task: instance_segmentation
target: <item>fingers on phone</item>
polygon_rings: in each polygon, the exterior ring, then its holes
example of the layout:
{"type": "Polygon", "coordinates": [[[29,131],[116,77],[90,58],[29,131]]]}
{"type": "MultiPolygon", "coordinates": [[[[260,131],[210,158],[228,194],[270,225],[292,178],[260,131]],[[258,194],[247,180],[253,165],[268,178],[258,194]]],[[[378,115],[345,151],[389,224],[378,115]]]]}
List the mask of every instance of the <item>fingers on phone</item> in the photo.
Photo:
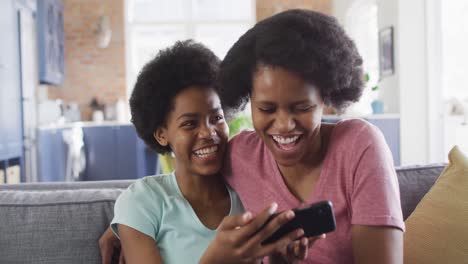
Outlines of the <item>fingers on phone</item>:
{"type": "Polygon", "coordinates": [[[286,246],[290,243],[301,238],[304,234],[304,230],[300,228],[293,231],[284,236],[276,242],[272,244],[276,244],[276,247],[282,247],[286,246]]]}
{"type": "Polygon", "coordinates": [[[289,244],[294,243],[294,241],[298,239],[304,235],[304,233],[303,229],[297,229],[287,234],[275,242],[270,244],[264,245],[262,249],[264,252],[268,252],[265,254],[269,254],[274,251],[280,249],[287,247],[289,244]]]}
{"type": "Polygon", "coordinates": [[[227,230],[238,229],[243,226],[249,223],[252,219],[252,213],[248,212],[244,212],[246,213],[230,216],[226,216],[221,223],[219,227],[220,230],[227,230]]]}
{"type": "Polygon", "coordinates": [[[271,205],[264,209],[264,210],[254,217],[251,215],[250,217],[251,219],[249,223],[244,226],[246,227],[242,229],[241,232],[240,236],[241,236],[245,239],[249,239],[261,229],[272,214],[274,214],[277,208],[277,204],[276,203],[272,203],[271,205]]]}
{"type": "Polygon", "coordinates": [[[291,220],[294,216],[294,212],[290,210],[289,210],[278,215],[269,221],[269,217],[271,216],[272,212],[271,210],[268,215],[262,216],[262,217],[257,220],[259,220],[256,224],[255,229],[256,235],[253,237],[256,238],[256,241],[262,241],[269,237],[284,224],[291,220]]]}
{"type": "Polygon", "coordinates": [[[322,234],[318,236],[310,237],[308,238],[309,242],[309,244],[312,242],[316,242],[314,241],[326,238],[326,234],[322,234]]]}
{"type": "Polygon", "coordinates": [[[321,234],[321,235],[313,237],[309,237],[308,240],[308,246],[309,248],[318,240],[326,238],[326,234],[321,234]]]}
{"type": "Polygon", "coordinates": [[[309,240],[308,239],[304,237],[299,241],[298,242],[296,247],[294,248],[295,250],[294,255],[295,253],[296,258],[303,260],[307,257],[308,253],[309,244],[309,240]]]}

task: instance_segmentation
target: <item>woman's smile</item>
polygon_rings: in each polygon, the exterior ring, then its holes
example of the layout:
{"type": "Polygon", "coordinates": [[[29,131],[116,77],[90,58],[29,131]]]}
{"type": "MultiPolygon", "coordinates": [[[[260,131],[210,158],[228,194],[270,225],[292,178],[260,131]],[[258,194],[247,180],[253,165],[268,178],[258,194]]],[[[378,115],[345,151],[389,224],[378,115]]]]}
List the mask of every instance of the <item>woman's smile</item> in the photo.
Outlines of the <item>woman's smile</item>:
{"type": "Polygon", "coordinates": [[[203,161],[209,161],[214,160],[219,157],[221,153],[219,153],[219,145],[215,144],[217,145],[213,145],[200,148],[194,151],[193,152],[193,153],[196,157],[197,158],[203,161]]]}
{"type": "Polygon", "coordinates": [[[297,147],[300,141],[301,137],[301,135],[297,134],[295,135],[271,135],[271,137],[276,144],[275,144],[280,150],[289,152],[290,151],[294,151],[297,147]]]}

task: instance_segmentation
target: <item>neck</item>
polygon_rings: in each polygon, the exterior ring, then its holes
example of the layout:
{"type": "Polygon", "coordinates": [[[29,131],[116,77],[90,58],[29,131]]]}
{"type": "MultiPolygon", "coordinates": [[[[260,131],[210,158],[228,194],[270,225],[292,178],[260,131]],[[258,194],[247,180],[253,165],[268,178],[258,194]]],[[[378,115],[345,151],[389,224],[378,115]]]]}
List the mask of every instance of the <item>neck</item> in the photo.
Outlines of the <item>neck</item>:
{"type": "Polygon", "coordinates": [[[320,177],[322,166],[328,147],[329,138],[333,128],[333,126],[322,126],[317,134],[310,142],[311,144],[308,152],[304,154],[304,159],[290,166],[282,166],[278,164],[278,167],[283,177],[284,182],[292,194],[299,200],[303,202],[307,201],[311,196],[320,177]]]}
{"type": "Polygon", "coordinates": [[[202,175],[191,173],[184,169],[180,168],[176,165],[175,176],[180,189],[184,197],[189,201],[195,201],[207,204],[211,204],[215,203],[228,195],[227,188],[222,177],[219,173],[214,175],[202,175]]]}

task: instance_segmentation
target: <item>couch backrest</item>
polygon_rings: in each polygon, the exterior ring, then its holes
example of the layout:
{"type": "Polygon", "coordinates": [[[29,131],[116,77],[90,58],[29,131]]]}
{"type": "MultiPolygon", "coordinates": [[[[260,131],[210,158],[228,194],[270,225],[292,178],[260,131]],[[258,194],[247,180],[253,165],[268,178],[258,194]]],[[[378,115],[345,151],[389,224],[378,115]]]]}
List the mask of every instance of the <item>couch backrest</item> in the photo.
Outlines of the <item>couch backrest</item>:
{"type": "Polygon", "coordinates": [[[120,193],[129,185],[132,181],[111,181],[105,182],[54,183],[38,184],[0,185],[0,263],[100,263],[100,256],[98,244],[98,240],[112,219],[114,202],[120,193]]]}
{"type": "MultiPolygon", "coordinates": [[[[100,263],[100,255],[98,245],[98,239],[107,227],[113,216],[114,201],[125,188],[134,181],[131,180],[60,183],[49,183],[6,185],[0,185],[0,263],[100,263]]],[[[444,164],[426,166],[397,168],[397,172],[400,188],[402,208],[404,219],[409,216],[424,195],[432,186],[444,168],[444,164]]]]}
{"type": "Polygon", "coordinates": [[[406,221],[407,218],[413,211],[424,195],[428,192],[435,182],[445,167],[445,164],[435,164],[431,165],[422,166],[400,167],[396,169],[399,182],[400,194],[403,217],[406,221]]]}

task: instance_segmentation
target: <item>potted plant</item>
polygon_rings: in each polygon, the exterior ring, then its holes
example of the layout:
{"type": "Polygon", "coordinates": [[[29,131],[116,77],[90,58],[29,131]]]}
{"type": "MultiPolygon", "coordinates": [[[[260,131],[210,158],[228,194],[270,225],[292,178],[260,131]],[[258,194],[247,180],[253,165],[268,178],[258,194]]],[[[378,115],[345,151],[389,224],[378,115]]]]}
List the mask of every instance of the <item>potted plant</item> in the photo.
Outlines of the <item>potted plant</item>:
{"type": "MultiPolygon", "coordinates": [[[[379,87],[380,86],[376,85],[372,87],[371,86],[371,90],[374,95],[375,95],[374,98],[371,103],[372,111],[373,114],[382,114],[384,111],[384,102],[378,98],[378,93],[379,87]]],[[[366,84],[368,83],[370,79],[370,76],[367,72],[364,77],[366,84]]]]}

